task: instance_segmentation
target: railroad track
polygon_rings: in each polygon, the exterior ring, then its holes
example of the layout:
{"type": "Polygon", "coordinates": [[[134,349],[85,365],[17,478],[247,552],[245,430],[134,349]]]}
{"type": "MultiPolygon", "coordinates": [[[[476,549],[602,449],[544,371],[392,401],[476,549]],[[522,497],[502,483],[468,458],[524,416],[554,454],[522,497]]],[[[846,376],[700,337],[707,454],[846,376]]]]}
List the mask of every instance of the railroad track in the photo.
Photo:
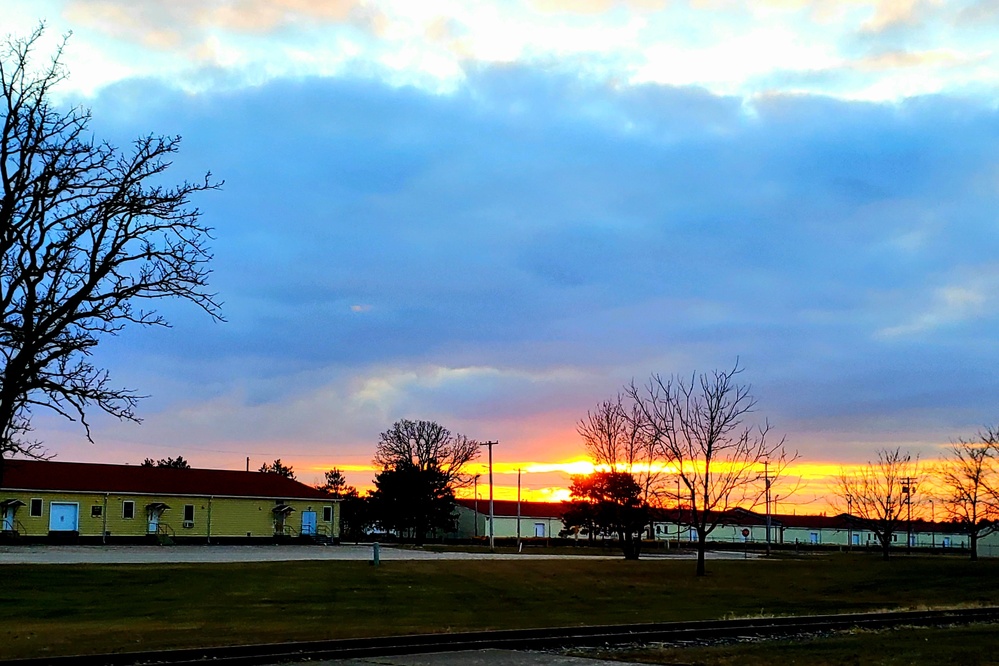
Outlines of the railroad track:
{"type": "Polygon", "coordinates": [[[744,637],[771,637],[859,628],[884,628],[896,626],[936,626],[999,621],[999,606],[967,609],[887,612],[617,625],[469,632],[318,641],[208,648],[12,660],[0,661],[0,666],[153,666],[158,664],[173,666],[243,666],[324,659],[339,659],[482,649],[533,650],[649,643],[694,641],[744,637]]]}

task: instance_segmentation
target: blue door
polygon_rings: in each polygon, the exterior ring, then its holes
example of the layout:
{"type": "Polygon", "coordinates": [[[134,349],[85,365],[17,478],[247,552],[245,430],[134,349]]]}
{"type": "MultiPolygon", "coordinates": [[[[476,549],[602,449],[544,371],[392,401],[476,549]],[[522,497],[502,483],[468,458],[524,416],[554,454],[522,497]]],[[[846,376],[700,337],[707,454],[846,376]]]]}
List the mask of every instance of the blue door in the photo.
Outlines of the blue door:
{"type": "Polygon", "coordinates": [[[78,531],[78,504],[74,503],[66,503],[50,502],[50,512],[49,531],[78,531]]]}
{"type": "Polygon", "coordinates": [[[303,511],[301,515],[302,520],[301,535],[316,535],[317,523],[317,515],[315,511],[303,511]]]}

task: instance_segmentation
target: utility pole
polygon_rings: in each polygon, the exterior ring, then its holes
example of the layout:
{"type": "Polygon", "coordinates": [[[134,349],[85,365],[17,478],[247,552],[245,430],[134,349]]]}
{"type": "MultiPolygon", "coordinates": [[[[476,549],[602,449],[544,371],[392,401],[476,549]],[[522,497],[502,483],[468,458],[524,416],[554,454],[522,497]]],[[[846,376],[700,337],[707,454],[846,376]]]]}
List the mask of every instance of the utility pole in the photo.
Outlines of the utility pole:
{"type": "Polygon", "coordinates": [[[518,553],[520,552],[521,544],[521,469],[518,467],[517,503],[517,545],[518,553]]]}
{"type": "Polygon", "coordinates": [[[489,547],[491,552],[495,552],[494,533],[494,524],[495,520],[494,509],[494,494],[493,471],[493,446],[497,445],[498,441],[489,441],[479,444],[488,448],[489,482],[490,495],[489,493],[489,547]]]}
{"type": "Polygon", "coordinates": [[[911,553],[912,537],[911,501],[911,496],[915,482],[915,478],[907,476],[902,479],[902,492],[905,496],[905,500],[907,507],[907,543],[906,554],[911,553]]]}
{"type": "Polygon", "coordinates": [[[853,533],[852,502],[853,500],[851,495],[848,495],[847,498],[848,510],[847,514],[848,528],[848,551],[852,551],[853,539],[853,533]]]}
{"type": "Polygon", "coordinates": [[[478,519],[479,515],[478,506],[478,499],[477,482],[481,475],[482,474],[476,474],[473,479],[474,508],[474,517],[473,534],[477,539],[478,533],[478,519]]]}
{"type": "Polygon", "coordinates": [[[765,467],[765,495],[766,517],[766,554],[768,557],[771,553],[771,517],[770,504],[771,482],[768,469],[769,461],[765,459],[764,463],[765,467]]]}
{"type": "Polygon", "coordinates": [[[936,530],[935,515],[935,509],[934,502],[931,498],[929,501],[931,508],[931,523],[930,527],[931,533],[931,547],[935,550],[935,534],[936,530]]]}
{"type": "Polygon", "coordinates": [[[680,477],[678,473],[676,480],[677,484],[677,490],[676,499],[677,503],[676,510],[677,534],[677,547],[679,550],[681,537],[681,512],[682,508],[680,492],[680,477]]]}

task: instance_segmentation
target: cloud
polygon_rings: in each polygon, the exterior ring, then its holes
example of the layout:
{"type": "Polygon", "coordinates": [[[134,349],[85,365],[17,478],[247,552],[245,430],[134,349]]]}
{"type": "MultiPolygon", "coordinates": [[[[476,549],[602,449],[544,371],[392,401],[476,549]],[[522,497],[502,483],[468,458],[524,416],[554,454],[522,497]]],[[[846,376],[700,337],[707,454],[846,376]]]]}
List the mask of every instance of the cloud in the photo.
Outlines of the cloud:
{"type": "MultiPolygon", "coordinates": [[[[984,280],[980,278],[967,285],[950,285],[933,289],[930,297],[926,299],[928,306],[905,323],[886,327],[876,332],[879,337],[894,338],[919,334],[946,327],[951,327],[989,315],[993,312],[996,299],[992,296],[999,288],[999,279],[984,280]]],[[[995,273],[996,267],[990,267],[985,271],[995,273]]]]}
{"type": "Polygon", "coordinates": [[[853,64],[861,70],[880,70],[925,67],[954,67],[968,62],[973,59],[950,50],[941,50],[922,51],[921,52],[901,51],[892,51],[866,56],[853,64]]]}
{"type": "Polygon", "coordinates": [[[64,12],[69,20],[120,38],[131,39],[155,48],[172,48],[189,41],[200,41],[207,31],[218,30],[253,33],[267,32],[308,21],[336,23],[357,22],[369,15],[358,0],[238,0],[231,1],[211,0],[178,0],[168,3],[136,3],[125,0],[68,0],[64,12]]]}
{"type": "Polygon", "coordinates": [[[530,4],[538,11],[552,13],[601,14],[618,8],[641,11],[653,11],[664,8],[668,0],[530,0],[530,4]]]}
{"type": "Polygon", "coordinates": [[[531,67],[473,68],[464,87],[444,95],[361,78],[284,80],[227,92],[181,93],[154,80],[130,81],[105,90],[92,102],[96,135],[119,143],[152,130],[186,137],[168,177],[195,178],[209,168],[227,181],[224,189],[195,200],[216,232],[213,284],[225,301],[226,325],[213,322],[181,304],[164,304],[172,330],[127,331],[98,350],[116,382],[155,396],[141,407],[148,423],[140,429],[102,424],[97,437],[146,445],[252,443],[256,452],[334,452],[351,464],[369,461],[372,437],[402,416],[436,418],[460,431],[510,441],[510,451],[544,450],[556,461],[579,451],[573,424],[584,411],[634,378],[727,366],[739,355],[767,416],[809,457],[833,455],[823,441],[842,442],[847,453],[892,437],[918,442],[990,420],[999,357],[991,299],[997,232],[999,125],[992,101],[936,95],[895,103],[862,103],[808,95],[719,96],[697,87],[624,86],[531,67]]]}

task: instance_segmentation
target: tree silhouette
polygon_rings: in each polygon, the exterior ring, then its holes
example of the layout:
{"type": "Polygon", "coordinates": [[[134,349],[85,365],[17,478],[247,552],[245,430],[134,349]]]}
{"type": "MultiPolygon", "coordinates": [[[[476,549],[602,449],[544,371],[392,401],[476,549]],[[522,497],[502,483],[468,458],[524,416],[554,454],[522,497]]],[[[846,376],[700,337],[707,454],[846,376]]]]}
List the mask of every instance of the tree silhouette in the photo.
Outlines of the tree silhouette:
{"type": "Polygon", "coordinates": [[[386,530],[393,531],[404,538],[407,533],[412,534],[415,544],[422,545],[428,533],[433,530],[454,531],[454,495],[449,485],[448,475],[435,468],[421,469],[412,465],[404,465],[397,468],[385,469],[375,477],[375,489],[369,496],[370,504],[374,519],[386,530]]]}
{"type": "Polygon", "coordinates": [[[141,465],[143,467],[152,467],[184,469],[190,469],[191,465],[181,455],[176,458],[169,457],[164,459],[154,460],[150,458],[146,458],[141,465]]]}
{"type": "Polygon", "coordinates": [[[411,466],[421,470],[434,469],[443,475],[450,487],[466,485],[469,481],[462,473],[463,467],[480,455],[479,443],[461,434],[453,433],[445,427],[433,421],[403,419],[394,423],[390,429],[381,433],[374,457],[375,464],[382,468],[400,469],[411,466]]]}
{"type": "Polygon", "coordinates": [[[950,519],[960,525],[969,538],[970,559],[978,560],[978,539],[999,530],[999,469],[996,458],[999,447],[999,428],[990,427],[980,430],[975,439],[961,439],[949,449],[938,469],[938,475],[942,483],[944,509],[950,519]]]}
{"type": "Polygon", "coordinates": [[[837,486],[836,494],[841,501],[838,508],[845,504],[849,512],[862,522],[864,527],[874,533],[882,549],[882,558],[888,561],[893,536],[903,524],[903,514],[916,490],[912,481],[918,474],[918,459],[899,449],[877,449],[877,461],[871,461],[851,472],[841,472],[837,486]]]}
{"type": "Polygon", "coordinates": [[[595,472],[588,475],[573,476],[569,492],[573,500],[569,505],[567,514],[562,521],[580,521],[580,526],[588,524],[603,532],[616,534],[626,559],[639,560],[643,533],[650,520],[649,508],[643,499],[643,489],[631,474],[624,472],[595,472]]]}
{"type": "Polygon", "coordinates": [[[631,383],[626,392],[640,409],[658,460],[675,472],[682,487],[675,497],[677,503],[686,502],[683,512],[689,519],[697,538],[696,576],[705,576],[705,557],[708,535],[719,525],[727,510],[738,507],[749,509],[761,502],[766,490],[761,471],[766,461],[771,483],[797,455],[786,453],[783,437],[773,442],[770,424],[766,421],[757,425],[747,422],[756,405],[749,385],[739,384],[736,380],[741,370],[737,361],[732,370],[695,374],[688,380],[654,374],[643,388],[631,383]]]}
{"type": "Polygon", "coordinates": [[[180,143],[179,137],[144,136],[136,139],[128,153],[90,135],[90,112],[80,108],[62,109],[52,101],[53,90],[66,78],[59,48],[45,66],[35,67],[32,54],[45,29],[41,26],[25,39],[9,38],[0,48],[0,335],[0,458],[16,454],[43,457],[42,444],[29,438],[33,409],[42,408],[80,422],[90,438],[87,412],[93,408],[124,420],[139,421],[134,411],[139,397],[134,391],[112,385],[108,372],[92,363],[93,353],[101,340],[130,326],[168,326],[167,321],[151,307],[160,299],[177,298],[189,301],[219,320],[219,302],[206,289],[211,257],[207,243],[212,234],[189,203],[192,195],[219,187],[208,175],[202,181],[164,186],[165,174],[180,143]]]}
{"type": "Polygon", "coordinates": [[[281,459],[277,459],[270,463],[263,463],[257,472],[266,473],[277,474],[293,480],[297,478],[291,466],[283,465],[281,459]]]}

